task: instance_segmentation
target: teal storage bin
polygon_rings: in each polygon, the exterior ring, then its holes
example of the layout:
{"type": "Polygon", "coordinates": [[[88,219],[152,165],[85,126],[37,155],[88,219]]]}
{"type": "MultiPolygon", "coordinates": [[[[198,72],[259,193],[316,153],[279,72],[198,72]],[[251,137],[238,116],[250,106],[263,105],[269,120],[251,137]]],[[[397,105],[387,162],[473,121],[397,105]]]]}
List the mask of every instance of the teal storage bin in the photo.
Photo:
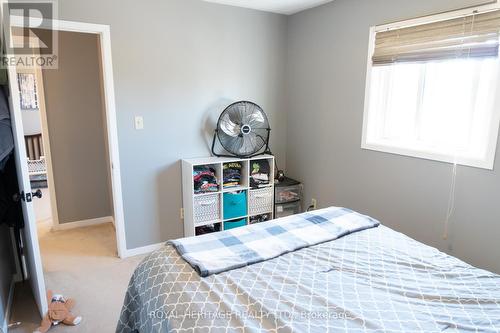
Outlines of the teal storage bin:
{"type": "Polygon", "coordinates": [[[224,222],[224,230],[228,230],[237,228],[241,227],[246,226],[246,218],[239,220],[228,221],[224,222]]]}
{"type": "Polygon", "coordinates": [[[237,218],[247,216],[247,191],[242,191],[240,192],[232,192],[223,194],[223,218],[224,220],[237,218]]]}

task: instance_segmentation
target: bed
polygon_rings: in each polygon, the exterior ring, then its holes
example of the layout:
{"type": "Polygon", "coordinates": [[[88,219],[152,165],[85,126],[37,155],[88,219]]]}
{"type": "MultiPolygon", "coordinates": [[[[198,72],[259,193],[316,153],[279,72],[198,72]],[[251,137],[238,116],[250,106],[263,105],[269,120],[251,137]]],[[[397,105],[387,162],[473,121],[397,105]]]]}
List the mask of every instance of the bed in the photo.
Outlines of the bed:
{"type": "Polygon", "coordinates": [[[151,254],[140,264],[131,278],[116,332],[368,332],[500,332],[500,276],[471,266],[434,248],[422,244],[385,226],[378,224],[374,227],[344,233],[335,239],[310,246],[302,246],[298,249],[269,259],[204,277],[183,258],[183,253],[172,243],[151,254]]]}

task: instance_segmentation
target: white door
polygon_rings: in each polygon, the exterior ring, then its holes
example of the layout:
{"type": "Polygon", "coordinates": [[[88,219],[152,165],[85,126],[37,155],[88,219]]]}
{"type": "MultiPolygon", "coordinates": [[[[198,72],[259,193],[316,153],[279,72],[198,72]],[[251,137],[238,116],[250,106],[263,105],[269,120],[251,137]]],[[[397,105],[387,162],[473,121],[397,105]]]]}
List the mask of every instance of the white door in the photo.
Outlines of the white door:
{"type": "Polygon", "coordinates": [[[28,276],[35,300],[42,315],[48,310],[42,264],[38,240],[36,222],[32,201],[37,199],[32,197],[32,193],[29,178],[23,127],[17,78],[16,68],[12,66],[8,68],[10,95],[9,99],[11,111],[11,118],[15,144],[15,155],[17,172],[19,180],[19,185],[20,191],[30,196],[21,201],[25,223],[24,236],[24,254],[26,259],[28,271],[28,276]]]}

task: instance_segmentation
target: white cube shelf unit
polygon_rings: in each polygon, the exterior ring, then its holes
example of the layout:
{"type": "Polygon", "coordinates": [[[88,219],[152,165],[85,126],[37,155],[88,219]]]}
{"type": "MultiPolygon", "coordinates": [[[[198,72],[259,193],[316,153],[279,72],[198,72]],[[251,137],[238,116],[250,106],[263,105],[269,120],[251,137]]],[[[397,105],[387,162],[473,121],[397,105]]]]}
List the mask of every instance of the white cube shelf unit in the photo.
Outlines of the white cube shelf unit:
{"type": "Polygon", "coordinates": [[[247,159],[213,157],[189,159],[182,159],[183,210],[184,214],[184,236],[188,237],[206,233],[207,228],[214,231],[226,230],[232,225],[246,225],[254,221],[266,218],[273,219],[274,195],[274,179],[275,161],[273,155],[261,155],[247,159]],[[195,186],[193,176],[194,167],[208,166],[214,169],[218,184],[217,191],[195,192],[195,186]],[[269,184],[263,184],[252,188],[250,180],[254,161],[268,160],[269,166],[269,184]],[[242,167],[239,185],[224,186],[223,179],[224,165],[235,162],[240,163],[242,167]],[[233,196],[245,201],[244,213],[228,216],[229,207],[228,205],[233,196]],[[226,196],[226,213],[224,209],[224,200],[226,196]]]}

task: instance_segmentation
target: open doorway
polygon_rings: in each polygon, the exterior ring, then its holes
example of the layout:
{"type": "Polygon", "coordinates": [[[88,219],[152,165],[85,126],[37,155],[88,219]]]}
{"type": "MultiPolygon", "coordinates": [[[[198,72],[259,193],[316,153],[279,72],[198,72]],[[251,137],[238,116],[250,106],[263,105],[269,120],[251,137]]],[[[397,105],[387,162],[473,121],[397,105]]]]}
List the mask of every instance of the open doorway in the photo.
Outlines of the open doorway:
{"type": "MultiPolygon", "coordinates": [[[[99,36],[95,34],[61,31],[58,33],[59,47],[59,66],[57,70],[36,68],[26,69],[18,68],[18,76],[28,167],[32,188],[40,198],[34,201],[34,206],[37,224],[44,224],[52,230],[65,230],[94,225],[114,222],[113,195],[111,181],[111,165],[108,146],[105,105],[99,44],[99,36]]],[[[39,34],[46,33],[42,29],[39,34]]]]}
{"type": "Polygon", "coordinates": [[[117,257],[125,257],[127,253],[124,234],[123,215],[111,57],[109,26],[65,21],[58,21],[57,27],[59,36],[59,69],[47,70],[39,68],[9,68],[10,88],[12,95],[11,106],[15,118],[16,140],[19,154],[18,163],[22,168],[23,187],[26,191],[25,221],[29,231],[26,243],[30,246],[27,258],[29,262],[29,278],[35,300],[41,314],[48,310],[44,290],[49,289],[79,299],[82,307],[89,311],[95,307],[95,290],[109,290],[126,286],[128,277],[121,284],[122,270],[115,269],[124,265],[117,257]],[[104,287],[99,285],[105,270],[107,278],[113,280],[113,286],[104,287]],[[39,197],[32,201],[30,192],[39,197]]]}
{"type": "MultiPolygon", "coordinates": [[[[24,191],[22,205],[26,227],[25,231],[29,285],[33,294],[33,300],[42,316],[47,310],[46,289],[77,299],[75,312],[83,316],[83,324],[74,332],[103,331],[113,331],[121,308],[122,294],[134,269],[142,258],[138,256],[123,260],[117,259],[131,257],[134,252],[127,250],[125,238],[114,90],[109,26],[96,24],[57,20],[53,20],[38,28],[40,33],[47,29],[57,29],[60,38],[59,49],[59,69],[44,74],[44,69],[9,66],[8,71],[15,139],[17,149],[16,158],[21,187],[24,191]],[[56,149],[62,150],[64,159],[79,163],[72,169],[66,167],[63,171],[75,171],[83,164],[90,168],[96,165],[97,157],[92,159],[88,150],[98,145],[104,149],[104,163],[108,178],[104,180],[93,179],[95,173],[75,172],[63,177],[62,184],[57,180],[59,173],[56,149]],[[104,182],[109,186],[104,190],[100,190],[99,194],[107,193],[111,199],[111,213],[78,218],[66,212],[80,212],[83,198],[96,199],[97,185],[104,182]],[[81,118],[74,127],[59,124],[54,132],[51,113],[54,105],[63,99],[67,101],[57,112],[56,126],[66,113],[75,111],[80,106],[77,118],[99,108],[102,113],[94,118],[102,121],[102,125],[87,127],[81,118]],[[71,80],[81,83],[88,70],[84,63],[90,58],[97,59],[99,69],[90,84],[100,95],[100,103],[89,104],[89,93],[68,99],[67,96],[82,89],[68,89],[74,86],[71,80]],[[35,137],[24,137],[22,102],[33,102],[33,98],[39,105],[42,133],[35,133],[35,137]],[[80,37],[89,39],[97,49],[89,54],[91,47],[86,47],[82,40],[75,47],[76,51],[65,57],[63,47],[65,35],[73,42],[80,37]],[[68,67],[72,69],[83,68],[83,72],[63,75],[64,59],[79,60],[68,67]],[[85,139],[73,140],[80,132],[91,135],[85,139]],[[29,172],[29,164],[41,164],[41,169],[37,171],[35,167],[29,172]],[[23,101],[22,91],[29,88],[28,99],[23,101]],[[96,291],[100,299],[100,309],[95,308],[96,291]],[[39,196],[38,189],[42,192],[42,200],[38,198],[32,200],[32,194],[39,196]],[[103,135],[96,134],[96,127],[101,127],[103,135]],[[65,187],[70,187],[72,191],[62,195],[65,187]],[[50,79],[57,75],[56,84],[50,83],[50,79]],[[79,179],[84,179],[79,186],[73,186],[79,179]],[[98,137],[105,139],[97,143],[92,141],[98,137]],[[73,201],[61,200],[68,197],[77,198],[73,201]],[[63,143],[57,149],[55,142],[63,143]],[[32,74],[30,78],[19,74],[32,74]],[[34,83],[25,81],[34,78],[34,83]],[[66,135],[66,140],[58,140],[66,135]],[[67,132],[58,133],[61,129],[67,132]]],[[[16,311],[23,308],[24,296],[18,303],[15,291],[11,321],[23,321],[31,330],[37,328],[41,318],[19,319],[25,311],[16,311]]],[[[23,18],[11,17],[11,27],[22,27],[23,18]]],[[[98,212],[96,203],[90,211],[98,212]]],[[[97,200],[100,205],[106,199],[97,200]]]]}
{"type": "MultiPolygon", "coordinates": [[[[57,289],[64,279],[57,274],[72,273],[71,262],[81,262],[81,256],[91,254],[95,257],[116,257],[118,253],[116,234],[114,227],[114,214],[111,167],[106,119],[106,110],[99,34],[68,31],[58,31],[59,56],[57,69],[43,69],[39,67],[17,67],[17,77],[20,95],[19,101],[22,117],[29,177],[34,198],[33,205],[47,289],[57,289]],[[68,258],[69,262],[61,262],[61,257],[68,258]]],[[[39,29],[37,34],[52,33],[48,30],[39,29]]]]}

